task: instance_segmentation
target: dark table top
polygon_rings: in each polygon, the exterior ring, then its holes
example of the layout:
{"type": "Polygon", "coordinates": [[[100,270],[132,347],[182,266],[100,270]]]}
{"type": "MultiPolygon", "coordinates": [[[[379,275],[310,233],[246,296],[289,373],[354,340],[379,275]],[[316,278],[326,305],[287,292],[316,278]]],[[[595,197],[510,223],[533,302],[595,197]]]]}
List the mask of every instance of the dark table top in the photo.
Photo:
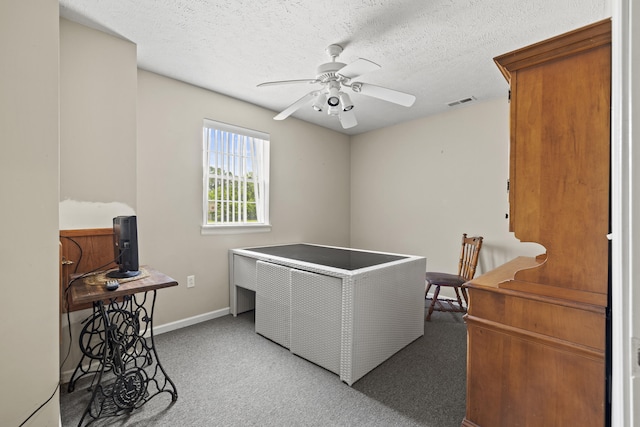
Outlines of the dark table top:
{"type": "Polygon", "coordinates": [[[95,276],[90,276],[84,277],[80,276],[72,277],[74,279],[70,285],[71,296],[71,300],[73,304],[87,303],[139,293],[178,285],[178,282],[172,278],[148,266],[141,266],[142,276],[128,280],[119,279],[120,285],[116,290],[110,291],[106,289],[106,283],[107,278],[102,278],[103,274],[97,281],[95,276]]]}
{"type": "Polygon", "coordinates": [[[363,251],[305,244],[291,244],[286,245],[250,248],[244,250],[285,258],[347,270],[355,270],[382,264],[407,258],[406,256],[363,251]]]}

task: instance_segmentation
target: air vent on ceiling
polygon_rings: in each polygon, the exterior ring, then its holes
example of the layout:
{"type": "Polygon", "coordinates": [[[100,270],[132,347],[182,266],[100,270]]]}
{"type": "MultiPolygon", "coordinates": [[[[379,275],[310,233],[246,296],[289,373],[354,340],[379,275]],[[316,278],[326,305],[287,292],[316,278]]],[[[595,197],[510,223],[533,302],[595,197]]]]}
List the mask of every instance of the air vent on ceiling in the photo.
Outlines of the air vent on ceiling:
{"type": "Polygon", "coordinates": [[[451,107],[469,103],[474,101],[477,99],[473,96],[469,97],[454,101],[447,103],[448,106],[451,107]]]}

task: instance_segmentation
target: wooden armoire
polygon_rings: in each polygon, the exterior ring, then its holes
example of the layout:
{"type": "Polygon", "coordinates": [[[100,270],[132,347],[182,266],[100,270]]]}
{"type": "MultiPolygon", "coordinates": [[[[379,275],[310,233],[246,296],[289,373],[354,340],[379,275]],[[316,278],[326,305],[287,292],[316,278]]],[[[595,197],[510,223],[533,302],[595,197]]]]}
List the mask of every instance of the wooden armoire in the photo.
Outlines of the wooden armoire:
{"type": "Polygon", "coordinates": [[[607,315],[609,279],[610,121],[611,67],[611,20],[605,20],[495,58],[496,64],[510,85],[510,229],[521,242],[537,242],[547,250],[537,257],[519,257],[467,283],[470,301],[468,313],[467,406],[463,427],[499,427],[604,426],[607,415],[606,393],[607,315]]]}

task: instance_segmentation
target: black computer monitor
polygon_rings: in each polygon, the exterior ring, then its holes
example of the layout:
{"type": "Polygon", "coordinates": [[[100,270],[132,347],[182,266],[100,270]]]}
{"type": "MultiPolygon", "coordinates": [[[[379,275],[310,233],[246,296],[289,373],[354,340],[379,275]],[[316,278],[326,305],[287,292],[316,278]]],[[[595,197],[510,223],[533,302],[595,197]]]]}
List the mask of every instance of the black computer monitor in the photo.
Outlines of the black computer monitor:
{"type": "Polygon", "coordinates": [[[114,243],[114,251],[115,261],[118,265],[118,270],[111,271],[107,273],[107,277],[114,278],[125,278],[134,277],[140,274],[138,256],[137,223],[136,216],[118,216],[113,219],[114,243]]]}

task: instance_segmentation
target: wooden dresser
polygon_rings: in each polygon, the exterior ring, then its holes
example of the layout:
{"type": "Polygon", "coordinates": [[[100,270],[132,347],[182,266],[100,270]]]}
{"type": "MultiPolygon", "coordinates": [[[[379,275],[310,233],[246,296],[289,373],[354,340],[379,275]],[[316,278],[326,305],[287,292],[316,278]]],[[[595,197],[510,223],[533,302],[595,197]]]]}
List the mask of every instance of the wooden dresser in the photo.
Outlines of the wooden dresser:
{"type": "Polygon", "coordinates": [[[607,418],[606,391],[606,342],[609,268],[610,121],[611,49],[611,20],[605,20],[495,58],[496,63],[510,85],[510,229],[520,241],[540,243],[547,252],[535,258],[520,257],[469,282],[468,339],[467,406],[463,427],[497,427],[604,426],[607,418]]]}

